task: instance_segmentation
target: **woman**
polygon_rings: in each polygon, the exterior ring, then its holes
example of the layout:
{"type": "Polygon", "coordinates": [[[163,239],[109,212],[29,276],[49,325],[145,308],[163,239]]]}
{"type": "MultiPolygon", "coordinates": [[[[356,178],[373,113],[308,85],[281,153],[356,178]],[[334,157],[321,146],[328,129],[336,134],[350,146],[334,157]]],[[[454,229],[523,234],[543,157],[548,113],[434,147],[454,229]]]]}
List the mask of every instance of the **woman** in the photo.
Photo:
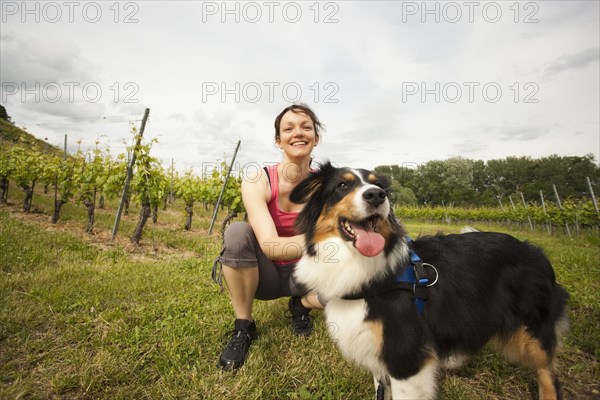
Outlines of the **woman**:
{"type": "Polygon", "coordinates": [[[309,314],[310,310],[323,308],[316,294],[308,292],[293,281],[292,271],[304,248],[304,239],[302,235],[296,235],[293,228],[296,217],[302,206],[291,202],[289,196],[294,187],[310,173],[311,153],[320,140],[321,124],[315,114],[308,106],[295,104],[284,109],[275,120],[275,143],[283,152],[283,160],[279,164],[264,168],[251,176],[246,176],[242,183],[242,199],[248,215],[248,223],[238,222],[233,224],[225,231],[223,249],[218,259],[222,264],[222,272],[227,284],[236,318],[231,338],[220,356],[219,366],[225,370],[237,369],[244,363],[250,344],[256,337],[256,326],[252,316],[253,299],[266,300],[290,296],[289,309],[292,316],[292,326],[295,334],[307,336],[313,331],[309,314]]]}

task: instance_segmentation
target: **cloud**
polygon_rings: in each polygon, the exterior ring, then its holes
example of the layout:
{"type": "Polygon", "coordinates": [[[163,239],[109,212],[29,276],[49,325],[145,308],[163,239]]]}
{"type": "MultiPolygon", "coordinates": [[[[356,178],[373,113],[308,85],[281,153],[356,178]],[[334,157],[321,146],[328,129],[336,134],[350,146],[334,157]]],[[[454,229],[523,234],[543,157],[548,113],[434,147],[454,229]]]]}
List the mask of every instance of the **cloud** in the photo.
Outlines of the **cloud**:
{"type": "Polygon", "coordinates": [[[3,82],[24,82],[28,84],[39,83],[43,85],[52,82],[76,82],[83,84],[92,80],[93,72],[97,67],[90,61],[82,57],[81,51],[78,45],[69,39],[54,37],[50,35],[28,36],[17,36],[11,33],[1,37],[2,51],[1,49],[2,67],[1,78],[3,82]]]}
{"type": "Polygon", "coordinates": [[[562,55],[547,67],[545,73],[548,76],[553,76],[568,70],[571,69],[582,69],[593,63],[596,63],[600,61],[600,48],[596,47],[597,48],[589,48],[573,54],[562,55]]]}
{"type": "Polygon", "coordinates": [[[94,73],[99,69],[95,64],[82,56],[79,45],[68,39],[55,37],[51,35],[21,36],[10,33],[0,38],[1,75],[3,98],[9,108],[21,108],[21,112],[27,115],[30,122],[36,121],[46,124],[48,120],[57,120],[47,116],[53,116],[76,123],[97,121],[106,111],[106,106],[102,100],[111,97],[109,87],[93,80],[94,73]]]}
{"type": "Polygon", "coordinates": [[[95,103],[80,101],[71,103],[67,100],[62,100],[54,103],[43,101],[38,102],[32,101],[25,102],[22,109],[28,111],[34,120],[44,124],[52,123],[52,120],[59,116],[69,124],[91,123],[99,121],[102,116],[106,114],[106,107],[101,103],[95,103]]]}
{"type": "Polygon", "coordinates": [[[473,154],[475,155],[480,154],[489,147],[488,145],[476,140],[472,141],[465,141],[455,144],[454,147],[457,151],[456,156],[467,154],[473,154]]]}
{"type": "Polygon", "coordinates": [[[541,126],[515,126],[511,127],[503,127],[499,128],[499,134],[502,139],[507,140],[516,140],[527,141],[540,138],[548,133],[551,129],[541,126]]]}
{"type": "MultiPolygon", "coordinates": [[[[283,3],[276,8],[273,23],[268,20],[267,9],[259,2],[264,17],[259,23],[235,22],[231,13],[224,24],[221,15],[211,15],[205,22],[202,8],[210,2],[141,2],[136,24],[114,23],[109,9],[102,23],[22,23],[16,17],[2,27],[0,57],[2,81],[54,83],[96,81],[104,92],[99,103],[82,101],[79,87],[76,102],[22,102],[20,95],[12,96],[6,107],[14,120],[60,142],[65,132],[89,146],[100,133],[112,138],[111,149],[119,149],[124,138],[130,139],[130,120],[137,128],[145,107],[152,109],[146,135],[160,139],[152,151],[168,164],[174,157],[177,169],[231,157],[238,139],[243,143],[237,158],[242,163],[277,161],[282,156],[273,143],[273,119],[289,102],[282,88],[288,83],[301,87],[303,101],[312,106],[327,128],[314,156],[318,161],[327,158],[340,164],[361,167],[441,159],[464,154],[474,158],[500,158],[511,154],[584,153],[597,144],[598,118],[598,2],[539,2],[538,23],[515,23],[513,3],[502,3],[503,17],[499,24],[482,21],[481,5],[477,8],[476,23],[468,22],[466,6],[462,5],[463,18],[459,23],[435,22],[430,14],[425,24],[418,14],[403,22],[400,2],[335,2],[337,23],[322,23],[335,3],[299,3],[304,17],[297,24],[282,20],[283,3]],[[464,90],[459,102],[434,101],[434,95],[420,92],[405,102],[403,83],[417,83],[422,91],[456,81],[464,90]],[[491,81],[501,86],[503,95],[498,103],[489,103],[482,95],[482,86],[491,81]],[[262,87],[262,95],[256,103],[243,88],[254,82],[262,87]],[[465,82],[479,82],[471,102],[465,82]],[[203,85],[216,84],[220,91],[209,97],[203,85]],[[113,99],[115,82],[119,90],[119,101],[113,99]],[[265,83],[278,83],[271,94],[265,83]],[[531,94],[538,103],[523,102],[531,94]],[[135,91],[124,86],[134,81],[135,91]],[[137,103],[124,101],[131,94],[137,103]],[[165,20],[177,20],[177,24],[164,24],[165,20]],[[137,46],[145,40],[152,46],[137,46]]],[[[520,20],[536,9],[520,7],[520,20]]],[[[221,9],[225,5],[209,3],[221,9]]]]}

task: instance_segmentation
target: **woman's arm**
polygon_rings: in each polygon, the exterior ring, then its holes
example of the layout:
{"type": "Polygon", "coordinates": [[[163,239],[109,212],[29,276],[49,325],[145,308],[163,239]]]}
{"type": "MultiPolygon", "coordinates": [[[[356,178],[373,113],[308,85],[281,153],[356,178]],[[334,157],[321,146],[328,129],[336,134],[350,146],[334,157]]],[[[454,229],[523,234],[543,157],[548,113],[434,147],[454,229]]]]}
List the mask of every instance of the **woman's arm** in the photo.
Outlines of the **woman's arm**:
{"type": "Polygon", "coordinates": [[[277,261],[295,260],[301,257],[305,244],[303,235],[298,235],[291,237],[279,237],[272,217],[267,206],[271,193],[267,177],[263,170],[259,170],[257,175],[249,176],[242,181],[242,199],[248,216],[249,222],[255,234],[259,244],[262,250],[269,259],[277,261]]]}

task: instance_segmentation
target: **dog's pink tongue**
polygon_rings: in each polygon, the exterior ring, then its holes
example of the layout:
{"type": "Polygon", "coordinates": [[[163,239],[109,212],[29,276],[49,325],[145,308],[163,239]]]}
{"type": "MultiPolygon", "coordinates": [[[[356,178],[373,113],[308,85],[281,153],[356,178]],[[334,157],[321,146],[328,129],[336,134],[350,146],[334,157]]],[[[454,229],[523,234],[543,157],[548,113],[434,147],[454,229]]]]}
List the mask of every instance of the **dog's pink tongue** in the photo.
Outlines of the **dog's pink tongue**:
{"type": "Polygon", "coordinates": [[[384,249],[385,244],[385,240],[382,235],[371,230],[368,231],[361,227],[357,226],[352,227],[357,238],[354,244],[355,248],[363,255],[368,257],[372,257],[376,256],[381,253],[384,249]]]}

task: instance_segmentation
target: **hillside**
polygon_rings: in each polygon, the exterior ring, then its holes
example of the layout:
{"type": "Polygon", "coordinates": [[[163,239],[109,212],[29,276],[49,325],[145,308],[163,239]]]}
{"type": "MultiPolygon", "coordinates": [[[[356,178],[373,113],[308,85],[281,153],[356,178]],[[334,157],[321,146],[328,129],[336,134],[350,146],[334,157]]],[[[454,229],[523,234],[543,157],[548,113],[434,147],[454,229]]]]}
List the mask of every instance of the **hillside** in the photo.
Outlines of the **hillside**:
{"type": "Polygon", "coordinates": [[[55,153],[62,156],[62,150],[59,148],[50,144],[43,140],[37,138],[30,133],[23,129],[7,121],[0,119],[0,143],[2,147],[9,146],[20,142],[36,148],[45,153],[55,153]]]}

